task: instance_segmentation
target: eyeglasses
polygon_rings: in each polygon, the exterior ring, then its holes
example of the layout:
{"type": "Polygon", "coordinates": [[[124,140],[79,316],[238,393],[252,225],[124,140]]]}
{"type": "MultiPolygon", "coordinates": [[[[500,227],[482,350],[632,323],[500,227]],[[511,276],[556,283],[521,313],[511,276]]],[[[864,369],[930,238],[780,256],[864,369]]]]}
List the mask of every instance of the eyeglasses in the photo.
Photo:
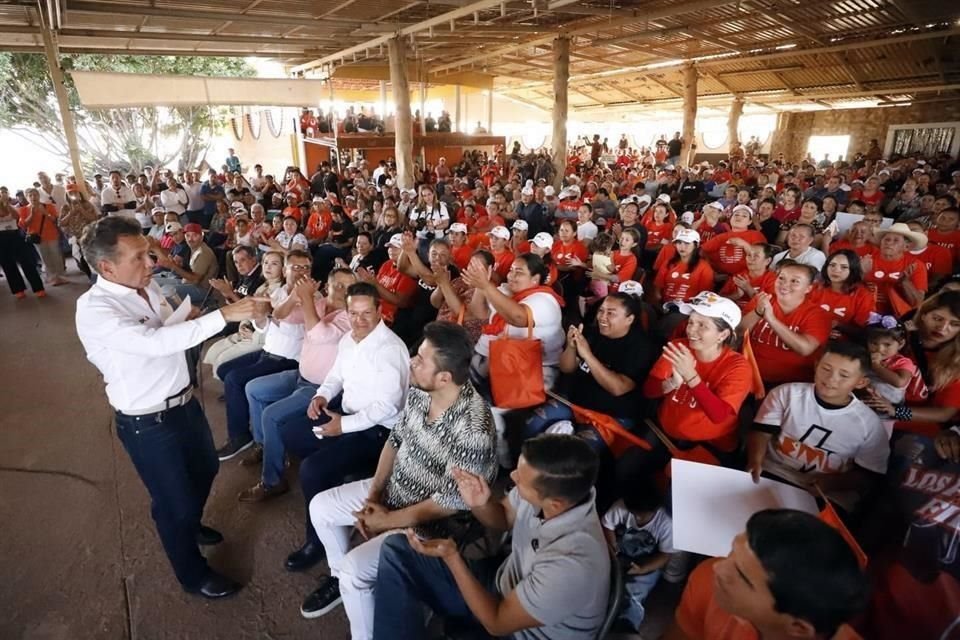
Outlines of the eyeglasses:
{"type": "Polygon", "coordinates": [[[287,266],[290,270],[300,272],[307,271],[311,269],[311,265],[297,265],[291,264],[287,266]]]}

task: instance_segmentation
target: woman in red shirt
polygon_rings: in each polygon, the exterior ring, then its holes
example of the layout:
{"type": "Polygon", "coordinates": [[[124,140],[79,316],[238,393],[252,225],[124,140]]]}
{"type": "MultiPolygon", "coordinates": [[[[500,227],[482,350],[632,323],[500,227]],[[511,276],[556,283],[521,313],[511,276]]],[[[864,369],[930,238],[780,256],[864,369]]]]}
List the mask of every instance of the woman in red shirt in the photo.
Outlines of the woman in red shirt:
{"type": "Polygon", "coordinates": [[[450,225],[449,233],[451,260],[456,267],[461,270],[466,268],[473,256],[474,250],[467,242],[467,234],[468,230],[467,225],[461,222],[457,222],[450,225]]]}
{"type": "Polygon", "coordinates": [[[830,246],[830,251],[835,252],[844,249],[848,249],[853,251],[862,259],[869,255],[875,255],[880,249],[870,241],[871,233],[870,225],[862,220],[853,224],[847,233],[845,239],[834,241],[830,246]]]}
{"type": "Polygon", "coordinates": [[[821,271],[822,281],[811,294],[811,299],[830,315],[835,326],[857,327],[861,328],[865,327],[871,313],[875,311],[875,298],[863,283],[863,276],[861,262],[855,251],[843,249],[834,252],[829,256],[821,271]]]}
{"type": "Polygon", "coordinates": [[[809,299],[818,271],[812,266],[787,261],[779,266],[773,295],[761,291],[747,307],[739,330],[749,334],[759,370],[765,385],[770,387],[789,382],[807,382],[812,379],[817,352],[829,337],[832,327],[831,318],[816,303],[809,299]]]}
{"type": "Polygon", "coordinates": [[[403,238],[402,234],[395,234],[389,241],[387,247],[388,259],[380,268],[375,275],[370,269],[364,268],[358,269],[357,276],[360,280],[371,283],[375,285],[381,297],[381,312],[384,322],[389,325],[393,324],[398,308],[404,308],[410,306],[418,284],[415,279],[399,270],[399,261],[402,255],[403,238]]]}
{"type": "Polygon", "coordinates": [[[871,177],[866,180],[863,190],[860,193],[857,199],[863,202],[869,208],[874,208],[879,206],[885,198],[885,194],[880,188],[879,178],[871,177]]]}
{"type": "Polygon", "coordinates": [[[866,284],[875,295],[877,312],[884,315],[902,315],[910,308],[920,304],[928,288],[928,276],[926,266],[922,261],[907,251],[909,241],[914,249],[924,249],[928,243],[926,235],[914,232],[904,223],[895,223],[886,229],[879,229],[875,232],[879,237],[880,250],[877,254],[862,261],[866,284]]]}
{"type": "Polygon", "coordinates": [[[800,204],[801,192],[799,188],[793,184],[784,189],[781,195],[783,202],[774,211],[773,216],[778,222],[783,223],[795,220],[800,217],[801,208],[800,204]]]}
{"type": "Polygon", "coordinates": [[[643,225],[647,231],[647,238],[646,245],[643,249],[644,263],[647,267],[654,262],[655,257],[662,247],[670,244],[674,225],[669,219],[670,215],[668,207],[664,203],[658,202],[652,209],[652,215],[644,216],[643,225]]]}
{"type": "Polygon", "coordinates": [[[714,273],[708,262],[701,259],[699,247],[700,235],[692,229],[681,229],[675,236],[673,243],[677,253],[656,275],[652,294],[654,303],[681,302],[695,296],[704,291],[712,290],[714,283],[714,273]]]}
{"type": "Polygon", "coordinates": [[[562,220],[557,227],[557,239],[554,243],[551,252],[552,259],[558,271],[558,282],[562,288],[565,305],[565,309],[568,313],[578,308],[577,302],[584,283],[585,264],[588,258],[588,249],[577,237],[576,221],[570,220],[562,220]]]}
{"type": "Polygon", "coordinates": [[[65,272],[65,266],[59,240],[58,214],[54,205],[49,203],[41,203],[39,191],[35,188],[31,188],[26,191],[28,205],[20,208],[18,212],[21,227],[28,236],[34,236],[40,240],[34,244],[41,256],[45,270],[46,283],[56,286],[70,283],[63,276],[65,272]]]}
{"type": "MultiPolygon", "coordinates": [[[[689,316],[686,326],[686,338],[669,342],[651,371],[642,390],[648,399],[660,399],[656,417],[661,427],[679,449],[688,450],[698,446],[705,448],[719,463],[731,462],[738,445],[738,413],[752,386],[752,372],[746,359],[731,348],[736,339],[736,327],[741,323],[741,311],[734,302],[711,292],[707,292],[680,306],[680,312],[689,316]]],[[[639,478],[648,477],[663,467],[670,459],[669,452],[652,433],[647,432],[644,438],[654,447],[649,451],[638,448],[628,449],[617,462],[617,477],[622,486],[628,486],[639,478]]]]}
{"type": "Polygon", "coordinates": [[[739,273],[746,269],[746,253],[750,246],[757,243],[765,243],[765,236],[759,231],[751,228],[751,224],[754,213],[752,208],[746,205],[738,205],[733,208],[729,221],[731,231],[718,235],[703,243],[701,250],[709,260],[714,269],[722,274],[731,275],[739,273]]]}
{"type": "Polygon", "coordinates": [[[772,292],[776,277],[774,272],[769,271],[769,267],[775,254],[775,246],[761,242],[749,246],[745,252],[746,269],[728,279],[720,291],[720,295],[731,299],[743,310],[760,291],[772,292]]]}

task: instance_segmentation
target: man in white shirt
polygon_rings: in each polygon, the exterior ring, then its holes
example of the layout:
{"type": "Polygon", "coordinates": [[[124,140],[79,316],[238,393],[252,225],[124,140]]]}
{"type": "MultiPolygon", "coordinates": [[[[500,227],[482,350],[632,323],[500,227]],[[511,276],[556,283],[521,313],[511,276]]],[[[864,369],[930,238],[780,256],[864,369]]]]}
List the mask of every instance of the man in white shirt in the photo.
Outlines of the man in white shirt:
{"type": "Polygon", "coordinates": [[[67,197],[65,188],[63,184],[53,183],[48,175],[44,172],[38,172],[38,179],[41,185],[38,190],[40,195],[40,202],[54,204],[58,212],[67,202],[67,197]]]}
{"type": "Polygon", "coordinates": [[[203,184],[198,180],[199,172],[187,170],[184,176],[185,180],[182,184],[184,191],[187,193],[188,199],[184,216],[189,223],[202,224],[205,203],[202,192],[203,184]]]}
{"type": "Polygon", "coordinates": [[[889,438],[878,415],[852,393],[869,385],[870,357],[865,347],[853,342],[829,342],[817,365],[813,383],[789,383],[775,388],[767,395],[755,417],[747,448],[747,468],[757,481],[762,473],[802,487],[810,487],[816,482],[829,497],[847,510],[854,509],[859,499],[886,474],[889,452],[889,438]]]}
{"type": "Polygon", "coordinates": [[[110,172],[110,184],[102,190],[100,197],[101,201],[101,211],[106,214],[114,216],[118,215],[135,218],[136,198],[131,188],[122,182],[122,177],[119,171],[115,170],[110,172]]]}
{"type": "Polygon", "coordinates": [[[812,246],[815,236],[814,229],[809,225],[800,223],[793,226],[787,233],[787,241],[788,249],[775,255],[771,264],[771,269],[775,269],[782,260],[789,259],[801,264],[810,265],[820,271],[826,261],[825,254],[812,246]]]}
{"type": "Polygon", "coordinates": [[[235,593],[241,586],[211,569],[196,545],[222,542],[222,534],[201,524],[201,517],[218,465],[208,423],[198,402],[193,397],[185,351],[222,331],[226,323],[250,319],[265,300],[251,297],[192,320],[173,311],[153,281],[149,244],[136,221],[122,216],[103,218],[85,228],[81,243],[84,255],[100,278],[77,302],[76,327],[89,360],[99,369],[105,381],[108,401],[115,411],[118,436],[152,498],[152,514],[165,551],[180,584],[188,592],[215,599],[235,593]]]}

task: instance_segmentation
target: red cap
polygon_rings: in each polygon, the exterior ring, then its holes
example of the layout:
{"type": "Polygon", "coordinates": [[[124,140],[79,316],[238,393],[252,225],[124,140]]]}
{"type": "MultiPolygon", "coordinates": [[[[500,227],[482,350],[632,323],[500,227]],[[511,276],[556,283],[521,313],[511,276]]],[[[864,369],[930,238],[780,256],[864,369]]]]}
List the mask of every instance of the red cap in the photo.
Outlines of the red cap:
{"type": "Polygon", "coordinates": [[[194,223],[189,223],[183,227],[183,231],[186,233],[202,233],[203,230],[200,224],[194,223]]]}

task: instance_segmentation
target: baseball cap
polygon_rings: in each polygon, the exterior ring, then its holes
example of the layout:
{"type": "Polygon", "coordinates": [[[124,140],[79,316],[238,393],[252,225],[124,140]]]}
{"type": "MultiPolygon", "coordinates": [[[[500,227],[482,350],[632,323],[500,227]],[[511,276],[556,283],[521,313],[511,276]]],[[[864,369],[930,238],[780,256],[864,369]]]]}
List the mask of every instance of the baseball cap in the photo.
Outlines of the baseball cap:
{"type": "Polygon", "coordinates": [[[682,213],[680,217],[680,221],[690,225],[694,224],[694,215],[692,211],[687,211],[682,213]]]}
{"type": "Polygon", "coordinates": [[[664,203],[669,205],[671,201],[670,195],[666,194],[660,194],[657,198],[657,202],[664,203]]]}
{"type": "Polygon", "coordinates": [[[451,233],[464,233],[464,234],[468,233],[468,228],[466,224],[457,222],[450,225],[449,229],[451,233]]]}
{"type": "Polygon", "coordinates": [[[394,247],[401,248],[403,243],[403,238],[402,234],[393,234],[390,238],[387,245],[394,247]]]}
{"type": "Polygon", "coordinates": [[[642,286],[639,282],[632,280],[628,280],[619,284],[617,288],[617,293],[623,293],[630,296],[639,298],[643,296],[644,291],[642,286]]]}
{"type": "Polygon", "coordinates": [[[704,210],[708,208],[713,208],[719,211],[723,212],[723,206],[717,200],[712,202],[706,203],[703,207],[704,210]]]}
{"type": "Polygon", "coordinates": [[[182,225],[178,222],[172,221],[165,224],[165,233],[170,234],[178,231],[182,231],[183,229],[182,225]]]}
{"type": "Polygon", "coordinates": [[[231,204],[231,209],[236,210],[241,210],[245,211],[246,209],[243,203],[238,201],[236,201],[231,204]]]}
{"type": "Polygon", "coordinates": [[[154,207],[151,211],[151,215],[161,214],[165,214],[166,210],[162,207],[154,207]]]}
{"type": "Polygon", "coordinates": [[[202,233],[203,230],[200,224],[194,223],[189,223],[183,227],[184,232],[195,233],[202,233]]]}
{"type": "Polygon", "coordinates": [[[510,240],[510,233],[506,227],[501,225],[497,225],[490,230],[487,234],[505,240],[510,240]]]}
{"type": "Polygon", "coordinates": [[[696,230],[683,228],[676,232],[672,242],[699,243],[701,239],[700,235],[696,230]]]}
{"type": "Polygon", "coordinates": [[[526,231],[529,230],[529,225],[525,220],[519,219],[512,224],[511,228],[515,230],[522,230],[526,231]]]}
{"type": "Polygon", "coordinates": [[[521,195],[526,195],[530,196],[534,195],[534,191],[532,188],[528,187],[524,187],[521,191],[521,195]]]}
{"type": "Polygon", "coordinates": [[[748,206],[743,204],[739,204],[732,208],[732,213],[739,211],[743,211],[747,213],[751,217],[755,214],[752,208],[748,206]]]}
{"type": "Polygon", "coordinates": [[[644,205],[649,206],[652,202],[652,197],[648,194],[644,194],[635,200],[637,204],[641,206],[644,205]]]}
{"type": "Polygon", "coordinates": [[[735,330],[740,323],[742,316],[740,308],[731,300],[712,292],[702,292],[692,299],[678,305],[678,310],[685,315],[696,312],[707,317],[722,319],[731,330],[735,330]]]}
{"type": "Polygon", "coordinates": [[[554,187],[550,185],[544,187],[544,195],[548,197],[550,197],[554,196],[556,192],[555,191],[554,187]]]}
{"type": "Polygon", "coordinates": [[[541,248],[546,249],[551,249],[553,244],[553,237],[549,233],[545,232],[540,232],[534,236],[534,237],[531,241],[531,243],[541,248]]]}

